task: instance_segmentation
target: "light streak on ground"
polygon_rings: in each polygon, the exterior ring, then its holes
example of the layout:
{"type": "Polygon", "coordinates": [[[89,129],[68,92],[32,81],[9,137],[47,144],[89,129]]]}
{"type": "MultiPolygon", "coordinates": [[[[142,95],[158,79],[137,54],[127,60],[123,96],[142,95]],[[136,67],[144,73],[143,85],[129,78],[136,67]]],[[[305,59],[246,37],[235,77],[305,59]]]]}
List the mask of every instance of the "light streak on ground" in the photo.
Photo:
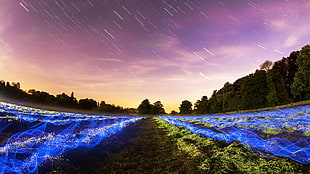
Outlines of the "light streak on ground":
{"type": "Polygon", "coordinates": [[[51,111],[32,108],[17,105],[8,103],[0,102],[0,133],[1,137],[9,136],[4,144],[0,144],[0,173],[37,173],[38,167],[42,163],[49,158],[60,156],[65,152],[74,149],[87,150],[92,148],[99,144],[105,138],[120,131],[129,124],[137,121],[143,117],[131,116],[113,116],[93,114],[87,114],[63,112],[51,111]],[[17,125],[21,130],[15,128],[17,125]]]}
{"type": "Polygon", "coordinates": [[[289,158],[303,164],[310,164],[310,105],[306,106],[301,106],[294,108],[287,108],[268,111],[265,111],[246,113],[224,114],[218,115],[184,116],[158,116],[162,119],[175,126],[182,126],[194,133],[216,140],[224,140],[228,143],[234,141],[238,141],[243,144],[244,147],[250,151],[258,154],[263,157],[268,157],[277,156],[289,158]],[[274,138],[261,138],[261,134],[273,134],[274,138]],[[200,125],[204,123],[204,127],[200,125]],[[281,138],[276,136],[281,135],[281,138]]]}

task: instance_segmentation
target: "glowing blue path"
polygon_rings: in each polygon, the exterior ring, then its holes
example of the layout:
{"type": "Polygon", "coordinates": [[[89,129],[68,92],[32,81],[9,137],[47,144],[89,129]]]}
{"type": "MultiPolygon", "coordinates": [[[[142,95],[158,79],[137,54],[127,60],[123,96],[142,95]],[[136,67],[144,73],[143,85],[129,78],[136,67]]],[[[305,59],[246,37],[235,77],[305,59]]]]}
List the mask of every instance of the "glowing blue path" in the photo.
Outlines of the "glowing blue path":
{"type": "Polygon", "coordinates": [[[236,141],[240,141],[247,149],[264,157],[280,156],[289,158],[303,164],[310,164],[310,106],[301,106],[301,107],[281,109],[266,111],[247,113],[242,113],[222,115],[188,116],[159,116],[159,118],[165,120],[170,124],[177,126],[182,126],[194,133],[216,140],[224,140],[228,142],[236,141]],[[300,136],[300,140],[293,142],[283,138],[274,138],[264,139],[255,134],[255,132],[264,132],[264,130],[267,134],[269,129],[277,134],[284,133],[289,137],[291,132],[296,131],[300,136]],[[206,128],[208,127],[198,126],[199,123],[203,123],[213,128],[211,129],[206,128]]]}
{"type": "Polygon", "coordinates": [[[0,135],[10,135],[8,139],[5,144],[0,144],[0,173],[37,173],[39,165],[49,158],[59,156],[65,152],[74,149],[87,150],[97,145],[105,138],[120,131],[129,124],[137,121],[143,117],[121,116],[113,116],[82,114],[63,112],[50,111],[31,108],[0,102],[0,112],[2,116],[0,116],[0,135]],[[25,125],[25,130],[15,133],[10,136],[11,132],[6,132],[6,128],[10,128],[16,125],[25,125]]]}

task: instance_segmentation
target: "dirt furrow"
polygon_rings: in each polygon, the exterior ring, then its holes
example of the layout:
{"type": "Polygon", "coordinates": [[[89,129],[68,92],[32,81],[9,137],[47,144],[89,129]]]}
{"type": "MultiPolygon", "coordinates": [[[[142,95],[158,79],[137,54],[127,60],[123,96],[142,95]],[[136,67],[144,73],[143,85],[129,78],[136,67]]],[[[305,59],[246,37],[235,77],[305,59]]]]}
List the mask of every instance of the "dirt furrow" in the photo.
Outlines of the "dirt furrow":
{"type": "Polygon", "coordinates": [[[66,153],[62,156],[53,160],[48,161],[40,167],[39,173],[50,173],[54,172],[61,173],[187,173],[191,170],[191,173],[196,170],[195,164],[189,160],[186,154],[180,152],[177,148],[174,142],[171,141],[163,130],[157,127],[157,123],[151,118],[145,118],[127,127],[122,131],[103,140],[101,144],[88,151],[74,150],[66,153]]]}

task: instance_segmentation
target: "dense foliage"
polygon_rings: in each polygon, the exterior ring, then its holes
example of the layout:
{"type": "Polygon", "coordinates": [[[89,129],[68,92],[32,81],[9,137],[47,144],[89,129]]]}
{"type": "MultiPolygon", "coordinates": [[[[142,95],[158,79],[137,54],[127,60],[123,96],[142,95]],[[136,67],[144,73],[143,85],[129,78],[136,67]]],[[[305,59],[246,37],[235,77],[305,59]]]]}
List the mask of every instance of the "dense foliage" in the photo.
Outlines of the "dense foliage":
{"type": "Polygon", "coordinates": [[[298,56],[296,62],[297,67],[298,65],[298,69],[294,78],[294,81],[291,87],[293,95],[296,96],[300,97],[300,99],[309,99],[310,97],[310,45],[306,45],[308,46],[303,47],[298,56]]]}
{"type": "Polygon", "coordinates": [[[261,69],[252,74],[250,74],[237,80],[232,84],[228,82],[219,91],[215,90],[209,100],[206,96],[204,96],[194,104],[193,114],[206,114],[219,113],[233,111],[246,110],[279,105],[310,99],[310,45],[306,46],[300,51],[291,52],[290,56],[274,63],[272,67],[270,61],[266,61],[261,65],[261,69]]]}
{"type": "Polygon", "coordinates": [[[179,108],[180,112],[180,114],[190,114],[192,111],[192,103],[187,100],[186,100],[182,101],[182,102],[179,108]]]}
{"type": "Polygon", "coordinates": [[[141,104],[139,105],[137,111],[138,109],[139,114],[154,114],[152,115],[161,114],[165,114],[165,111],[163,107],[164,107],[160,101],[157,101],[153,104],[152,105],[148,99],[144,99],[146,100],[143,100],[141,104]]]}
{"type": "MultiPolygon", "coordinates": [[[[294,51],[287,57],[274,63],[268,60],[261,65],[259,70],[242,78],[238,79],[232,84],[228,82],[219,90],[215,90],[210,98],[204,96],[194,104],[194,108],[192,109],[193,104],[187,100],[183,100],[179,108],[181,114],[209,114],[252,109],[281,105],[304,100],[310,99],[310,45],[306,45],[299,51],[294,51]]],[[[135,113],[137,109],[126,109],[112,104],[108,104],[103,101],[99,104],[95,100],[86,98],[78,101],[74,96],[72,92],[71,97],[64,93],[54,96],[42,91],[30,90],[26,92],[20,89],[20,83],[12,83],[0,81],[0,94],[7,97],[36,102],[49,105],[53,105],[81,109],[98,111],[108,113],[135,113]]],[[[159,100],[152,105],[147,98],[139,105],[137,110],[141,114],[164,114],[165,112],[162,104],[159,100]]],[[[172,114],[176,114],[175,110],[172,114]]]]}
{"type": "Polygon", "coordinates": [[[136,109],[132,108],[125,108],[118,106],[113,105],[115,104],[108,104],[104,101],[100,101],[100,105],[96,100],[87,98],[78,100],[74,97],[73,91],[70,96],[64,93],[55,96],[43,91],[37,91],[33,89],[26,91],[20,89],[20,82],[12,83],[6,82],[2,80],[0,83],[0,96],[21,101],[30,101],[35,103],[48,105],[51,106],[59,106],[67,108],[79,109],[92,111],[106,113],[124,113],[122,114],[136,113],[136,109]]]}

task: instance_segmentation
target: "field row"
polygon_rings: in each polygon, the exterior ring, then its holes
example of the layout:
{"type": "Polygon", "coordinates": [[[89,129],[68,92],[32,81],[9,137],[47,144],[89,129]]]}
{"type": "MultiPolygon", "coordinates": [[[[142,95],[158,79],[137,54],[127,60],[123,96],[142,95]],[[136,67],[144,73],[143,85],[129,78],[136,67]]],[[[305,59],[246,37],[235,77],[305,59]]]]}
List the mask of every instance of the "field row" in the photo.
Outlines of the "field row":
{"type": "Polygon", "coordinates": [[[141,119],[143,117],[116,116],[96,115],[82,114],[62,112],[50,111],[26,107],[0,102],[0,123],[1,127],[0,132],[1,137],[0,154],[0,173],[36,173],[39,165],[47,159],[59,156],[65,152],[74,149],[87,150],[97,145],[105,138],[110,135],[121,131],[124,127],[141,119]]]}
{"type": "Polygon", "coordinates": [[[223,140],[229,143],[234,141],[238,141],[246,148],[250,151],[258,154],[264,157],[269,157],[276,156],[287,157],[300,163],[305,164],[310,163],[310,106],[301,106],[297,108],[287,108],[268,111],[264,111],[248,113],[240,113],[224,115],[191,116],[159,116],[158,118],[162,119],[175,126],[181,126],[194,133],[215,140],[223,140]]]}
{"type": "Polygon", "coordinates": [[[189,163],[195,163],[200,173],[272,173],[276,174],[289,173],[299,173],[301,174],[310,172],[310,164],[302,164],[288,158],[278,157],[277,156],[266,158],[262,158],[258,153],[253,153],[245,148],[245,145],[240,143],[239,141],[235,141],[228,143],[223,140],[216,140],[199,135],[190,131],[183,126],[175,126],[160,118],[156,117],[155,119],[159,125],[159,127],[165,131],[170,139],[177,145],[178,149],[188,156],[189,163]]]}

